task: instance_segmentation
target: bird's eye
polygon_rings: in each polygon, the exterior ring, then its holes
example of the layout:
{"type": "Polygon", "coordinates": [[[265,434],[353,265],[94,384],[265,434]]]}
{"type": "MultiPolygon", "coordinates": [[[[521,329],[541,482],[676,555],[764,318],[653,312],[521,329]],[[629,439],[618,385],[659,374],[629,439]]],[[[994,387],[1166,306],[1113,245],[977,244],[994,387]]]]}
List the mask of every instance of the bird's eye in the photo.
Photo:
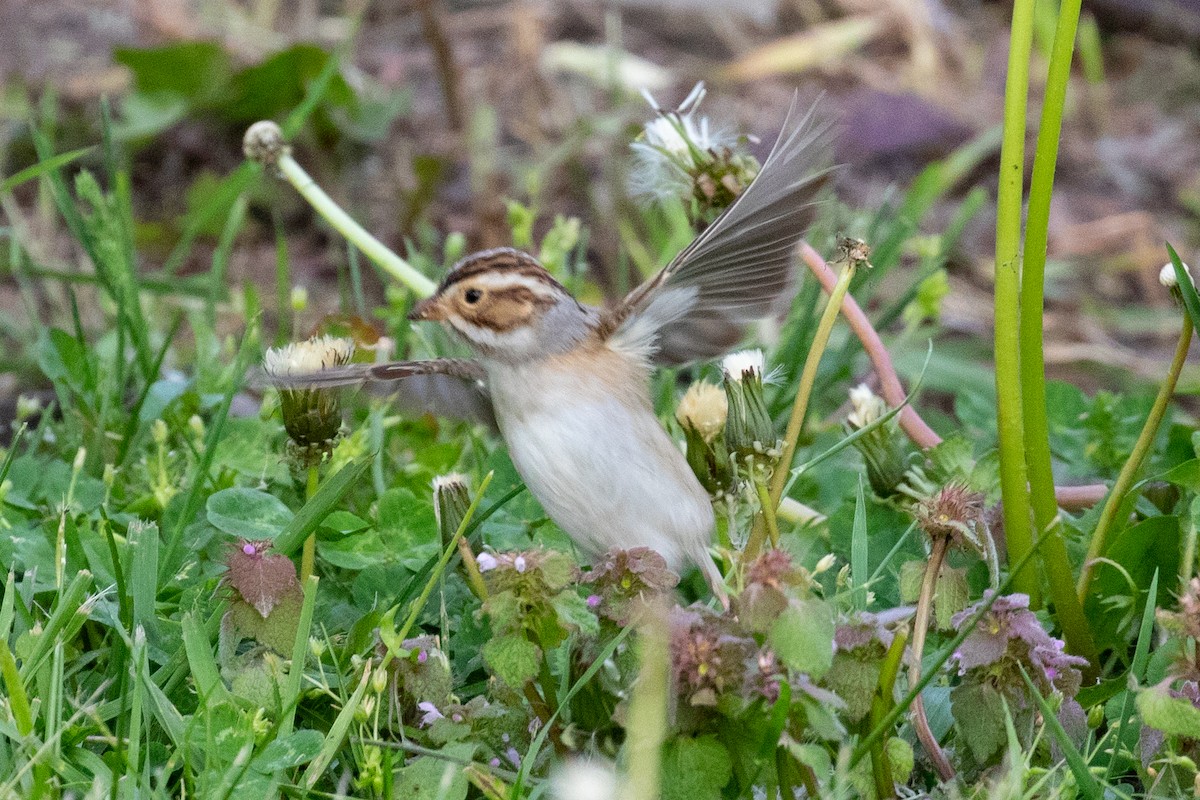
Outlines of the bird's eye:
{"type": "Polygon", "coordinates": [[[465,291],[464,296],[464,300],[469,304],[475,304],[481,299],[483,292],[478,289],[473,288],[465,291]]]}

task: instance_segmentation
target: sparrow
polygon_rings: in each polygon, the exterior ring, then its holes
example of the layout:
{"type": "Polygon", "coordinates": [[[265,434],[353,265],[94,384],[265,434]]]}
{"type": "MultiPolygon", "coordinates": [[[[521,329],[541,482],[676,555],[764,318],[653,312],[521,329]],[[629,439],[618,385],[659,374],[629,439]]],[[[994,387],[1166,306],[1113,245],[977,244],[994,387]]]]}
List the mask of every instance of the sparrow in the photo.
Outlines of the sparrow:
{"type": "Polygon", "coordinates": [[[444,324],[467,344],[476,357],[337,366],[304,377],[305,385],[315,387],[366,383],[387,384],[402,406],[442,416],[480,421],[498,428],[519,475],[553,521],[588,555],[642,546],[656,550],[677,573],[690,561],[699,567],[719,598],[724,596],[723,579],[708,550],[715,524],[711,500],[655,414],[648,389],[654,366],[676,366],[716,358],[738,345],[750,323],[787,312],[795,290],[794,250],[812,218],[817,200],[831,173],[826,164],[828,126],[815,121],[814,111],[799,115],[794,99],[781,133],[757,175],[732,204],[666,266],[609,309],[580,304],[533,256],[508,247],[470,254],[451,269],[433,295],[412,307],[409,320],[444,324]]]}

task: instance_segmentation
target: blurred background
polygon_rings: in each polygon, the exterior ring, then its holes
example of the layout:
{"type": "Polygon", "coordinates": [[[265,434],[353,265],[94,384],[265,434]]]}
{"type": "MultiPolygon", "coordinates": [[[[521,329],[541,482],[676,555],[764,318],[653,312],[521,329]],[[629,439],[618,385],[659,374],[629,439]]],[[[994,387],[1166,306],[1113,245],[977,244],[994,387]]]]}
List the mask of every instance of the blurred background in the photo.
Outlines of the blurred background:
{"type": "MultiPolygon", "coordinates": [[[[573,252],[591,280],[590,300],[615,295],[670,253],[631,191],[631,142],[653,113],[641,90],[671,109],[701,80],[710,88],[700,111],[721,131],[751,136],[751,151],[765,157],[794,94],[836,122],[837,193],[812,234],[813,245],[832,258],[837,234],[862,237],[894,267],[859,298],[877,310],[922,280],[929,320],[985,386],[990,349],[993,206],[1010,3],[940,0],[523,0],[480,2],[466,0],[3,0],[0,4],[0,172],[8,176],[37,162],[31,125],[60,153],[107,141],[128,165],[138,261],[147,290],[204,296],[222,237],[234,237],[222,278],[231,287],[253,282],[264,295],[300,292],[295,328],[305,330],[354,298],[370,307],[387,301],[383,282],[372,272],[350,285],[347,248],[282,181],[228,182],[242,163],[241,134],[255,119],[286,119],[332,59],[338,60],[334,80],[294,139],[297,158],[333,197],[382,240],[436,277],[454,252],[565,234],[579,237],[573,252]],[[287,285],[278,285],[280,241],[286,244],[287,285]],[[236,228],[226,224],[239,201],[246,211],[236,228]]],[[[1200,242],[1200,7],[1196,0],[1100,0],[1086,2],[1066,120],[1050,229],[1047,360],[1052,373],[1092,389],[1161,377],[1178,325],[1157,279],[1168,239],[1193,262],[1200,242]]],[[[8,340],[5,381],[18,384],[31,374],[19,353],[28,331],[62,309],[61,286],[82,270],[83,256],[57,215],[47,187],[31,181],[1,198],[6,237],[22,247],[0,247],[0,335],[8,340]]],[[[1040,2],[1033,75],[1045,72],[1057,8],[1040,2]]],[[[909,372],[921,366],[927,334],[897,354],[909,372]]],[[[98,147],[70,164],[102,171],[104,150],[98,147]]],[[[229,331],[245,323],[235,303],[217,323],[229,331]]],[[[891,332],[903,339],[914,321],[893,314],[891,332]]],[[[286,328],[272,303],[263,303],[268,328],[286,328]]],[[[1040,95],[1031,104],[1030,158],[1040,95]]]]}

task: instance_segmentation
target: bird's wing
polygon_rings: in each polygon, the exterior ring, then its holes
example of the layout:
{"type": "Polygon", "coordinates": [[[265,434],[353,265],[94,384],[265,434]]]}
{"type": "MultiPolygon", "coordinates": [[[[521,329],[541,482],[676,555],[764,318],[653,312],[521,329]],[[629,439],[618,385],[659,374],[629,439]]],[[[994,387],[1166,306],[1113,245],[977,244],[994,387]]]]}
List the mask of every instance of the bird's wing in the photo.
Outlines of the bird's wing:
{"type": "Polygon", "coordinates": [[[486,373],[478,363],[465,359],[434,359],[418,361],[399,361],[374,364],[353,364],[329,368],[310,373],[271,377],[259,369],[253,375],[250,383],[284,389],[306,389],[364,385],[379,393],[389,396],[400,410],[482,423],[496,430],[496,423],[491,398],[485,383],[486,373]]]}
{"type": "Polygon", "coordinates": [[[747,325],[768,315],[785,313],[795,290],[794,258],[796,246],[814,216],[815,202],[829,180],[828,151],[830,124],[816,121],[813,109],[800,115],[794,98],[780,135],[755,179],[741,195],[664,269],[631,292],[620,305],[608,313],[605,326],[617,342],[635,349],[644,349],[649,335],[655,351],[654,362],[665,365],[681,364],[720,356],[739,342],[747,325]]]}

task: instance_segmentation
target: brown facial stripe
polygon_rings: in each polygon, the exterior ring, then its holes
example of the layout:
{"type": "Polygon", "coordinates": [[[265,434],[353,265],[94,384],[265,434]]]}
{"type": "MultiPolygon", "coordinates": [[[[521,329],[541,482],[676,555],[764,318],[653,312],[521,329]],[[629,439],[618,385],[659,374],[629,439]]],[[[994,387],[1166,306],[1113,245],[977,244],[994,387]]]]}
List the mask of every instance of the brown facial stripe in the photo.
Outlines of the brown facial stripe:
{"type": "Polygon", "coordinates": [[[540,296],[525,286],[514,286],[509,288],[489,289],[487,293],[487,304],[476,313],[468,312],[462,315],[467,322],[498,333],[504,333],[527,323],[529,316],[523,306],[546,307],[554,304],[554,300],[540,296]]]}
{"type": "Polygon", "coordinates": [[[458,263],[445,278],[438,289],[439,295],[451,286],[465,279],[487,272],[501,271],[507,273],[520,274],[557,287],[558,283],[549,274],[532,256],[511,248],[499,248],[492,250],[484,251],[467,257],[458,263]]]}

